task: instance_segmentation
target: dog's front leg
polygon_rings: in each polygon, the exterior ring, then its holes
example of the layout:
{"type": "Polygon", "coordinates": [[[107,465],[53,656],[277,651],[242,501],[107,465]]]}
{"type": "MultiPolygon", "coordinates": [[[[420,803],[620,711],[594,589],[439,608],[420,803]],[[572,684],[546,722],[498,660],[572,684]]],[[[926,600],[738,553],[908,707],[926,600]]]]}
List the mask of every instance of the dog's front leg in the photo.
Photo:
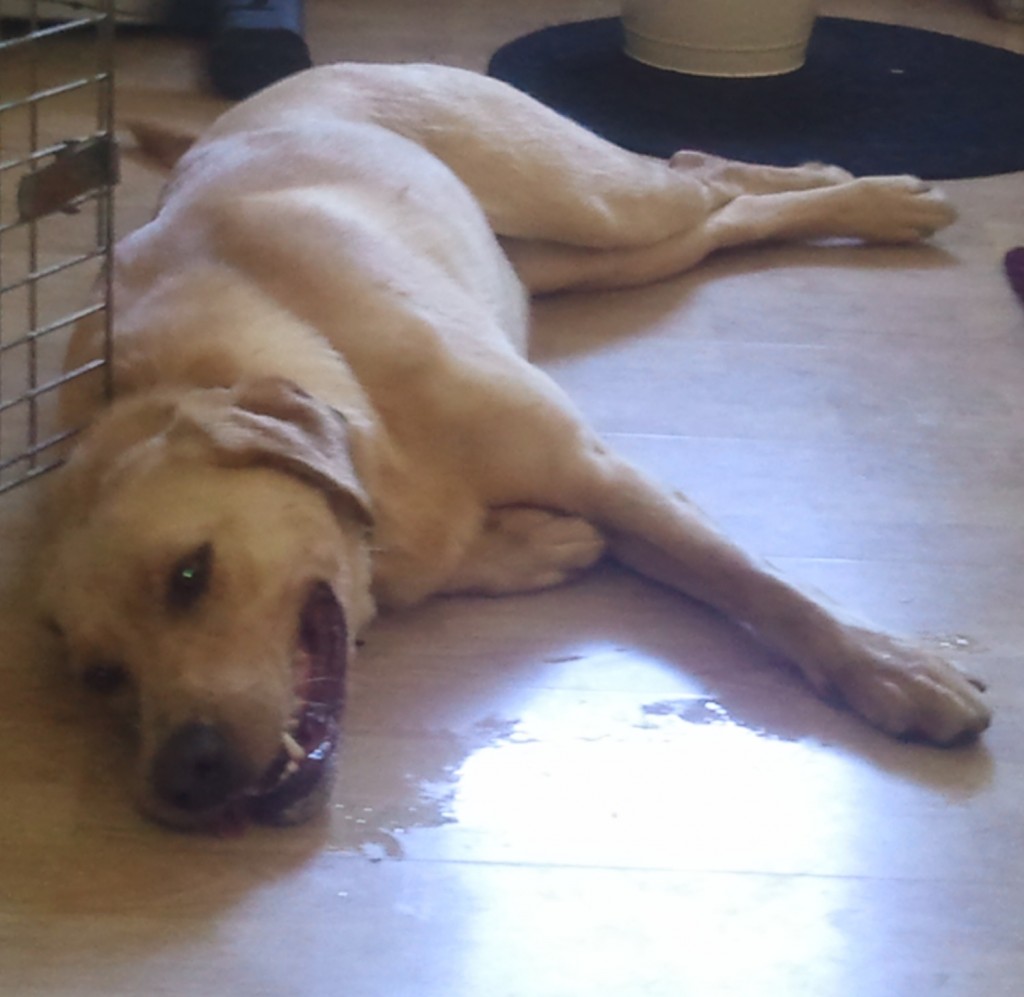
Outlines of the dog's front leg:
{"type": "Polygon", "coordinates": [[[976,735],[989,725],[991,712],[979,695],[980,684],[968,679],[942,658],[869,627],[784,580],[771,566],[755,560],[721,535],[684,497],[664,492],[633,467],[596,444],[591,447],[574,487],[576,509],[604,531],[610,553],[629,567],[713,606],[744,626],[799,667],[811,684],[825,697],[838,697],[874,725],[893,735],[923,739],[949,745],[976,735]]]}

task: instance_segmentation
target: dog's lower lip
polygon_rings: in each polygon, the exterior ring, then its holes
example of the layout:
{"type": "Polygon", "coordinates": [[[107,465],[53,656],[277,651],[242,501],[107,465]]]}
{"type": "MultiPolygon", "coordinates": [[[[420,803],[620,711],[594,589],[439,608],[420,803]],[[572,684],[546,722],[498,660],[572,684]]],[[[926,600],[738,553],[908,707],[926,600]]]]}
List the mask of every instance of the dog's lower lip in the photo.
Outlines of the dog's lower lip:
{"type": "Polygon", "coordinates": [[[348,637],[344,613],[327,582],[314,583],[303,605],[298,626],[296,655],[303,665],[296,675],[296,696],[298,704],[282,737],[282,745],[276,757],[246,798],[246,809],[251,817],[261,822],[283,824],[297,823],[312,815],[311,799],[329,787],[334,768],[340,733],[340,718],[344,703],[348,637]]]}

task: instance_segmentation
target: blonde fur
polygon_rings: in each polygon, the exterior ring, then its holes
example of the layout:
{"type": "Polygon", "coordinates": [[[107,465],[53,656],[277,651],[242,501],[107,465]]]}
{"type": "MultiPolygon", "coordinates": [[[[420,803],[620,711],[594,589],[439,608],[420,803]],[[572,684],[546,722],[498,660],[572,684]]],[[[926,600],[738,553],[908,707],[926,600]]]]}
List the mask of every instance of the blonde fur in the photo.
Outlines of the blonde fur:
{"type": "MultiPolygon", "coordinates": [[[[771,169],[686,152],[668,164],[617,149],[493,80],[438,66],[337,66],[301,73],[225,113],[199,140],[154,126],[134,126],[140,146],[173,169],[157,217],[118,245],[115,272],[115,402],[107,409],[97,385],[72,388],[64,402],[69,423],[91,422],[60,482],[41,600],[76,662],[115,660],[130,671],[141,702],[140,796],[149,813],[182,822],[150,792],[150,767],[162,737],[192,716],[210,717],[230,729],[253,772],[265,766],[289,703],[289,653],[300,594],[313,579],[329,580],[355,635],[380,605],[403,606],[443,592],[505,593],[551,586],[589,567],[604,554],[725,612],[795,663],[817,690],[837,694],[880,729],[948,744],[983,730],[990,716],[974,685],[941,659],[869,627],[789,583],[722,537],[686,499],[667,492],[606,448],[554,383],[525,359],[529,292],[636,284],[674,274],[721,247],[775,239],[836,236],[905,243],[928,236],[954,217],[941,196],[913,177],[855,179],[835,168],[771,169]],[[171,621],[159,605],[160,580],[183,551],[202,541],[216,546],[216,583],[200,613],[171,621]]],[[[79,329],[68,362],[83,365],[99,350],[99,330],[87,323],[79,329]]]]}

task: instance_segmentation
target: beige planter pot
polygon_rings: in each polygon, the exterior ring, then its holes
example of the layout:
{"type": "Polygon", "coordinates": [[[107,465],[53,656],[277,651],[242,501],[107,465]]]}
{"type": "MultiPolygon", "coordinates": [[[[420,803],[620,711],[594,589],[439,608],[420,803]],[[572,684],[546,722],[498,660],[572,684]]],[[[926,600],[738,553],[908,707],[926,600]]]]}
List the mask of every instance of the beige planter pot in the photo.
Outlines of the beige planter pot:
{"type": "Polygon", "coordinates": [[[626,36],[626,53],[639,61],[656,67],[695,75],[737,77],[780,75],[798,69],[803,64],[816,13],[816,0],[623,0],[623,20],[626,36]]]}

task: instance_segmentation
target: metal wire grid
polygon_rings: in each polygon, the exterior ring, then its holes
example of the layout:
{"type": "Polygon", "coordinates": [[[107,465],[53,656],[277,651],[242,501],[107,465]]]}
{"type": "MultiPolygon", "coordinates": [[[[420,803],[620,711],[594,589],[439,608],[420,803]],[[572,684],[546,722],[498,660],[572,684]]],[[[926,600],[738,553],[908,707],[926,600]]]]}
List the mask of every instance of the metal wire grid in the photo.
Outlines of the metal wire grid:
{"type": "Polygon", "coordinates": [[[0,0],[0,495],[58,465],[61,445],[76,429],[57,426],[56,390],[71,380],[91,375],[102,377],[109,392],[110,326],[110,254],[113,238],[113,185],[116,181],[116,149],[113,138],[113,0],[0,0]],[[102,355],[73,370],[63,371],[64,356],[73,325],[83,319],[102,323],[105,344],[102,355]]]}

